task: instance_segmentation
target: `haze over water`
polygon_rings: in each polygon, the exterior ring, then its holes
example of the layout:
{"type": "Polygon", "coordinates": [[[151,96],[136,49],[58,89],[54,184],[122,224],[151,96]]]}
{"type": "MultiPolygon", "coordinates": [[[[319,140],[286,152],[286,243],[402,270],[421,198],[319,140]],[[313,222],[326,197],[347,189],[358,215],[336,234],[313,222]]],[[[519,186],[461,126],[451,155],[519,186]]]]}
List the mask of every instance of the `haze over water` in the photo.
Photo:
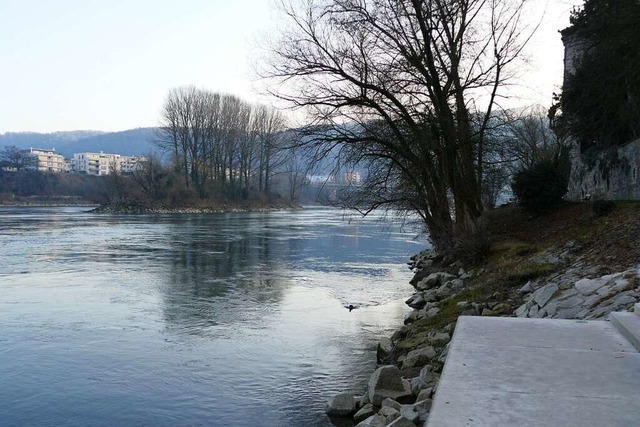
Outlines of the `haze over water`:
{"type": "Polygon", "coordinates": [[[344,391],[363,392],[365,382],[375,366],[375,342],[399,326],[407,310],[402,301],[410,292],[407,258],[425,245],[415,234],[373,219],[347,218],[338,210],[313,208],[300,212],[245,213],[171,216],[127,216],[90,214],[79,208],[0,208],[0,425],[211,425],[215,426],[266,425],[281,426],[330,425],[323,413],[323,404],[331,394],[344,391]],[[350,313],[344,306],[350,304],[361,307],[350,313]]]}

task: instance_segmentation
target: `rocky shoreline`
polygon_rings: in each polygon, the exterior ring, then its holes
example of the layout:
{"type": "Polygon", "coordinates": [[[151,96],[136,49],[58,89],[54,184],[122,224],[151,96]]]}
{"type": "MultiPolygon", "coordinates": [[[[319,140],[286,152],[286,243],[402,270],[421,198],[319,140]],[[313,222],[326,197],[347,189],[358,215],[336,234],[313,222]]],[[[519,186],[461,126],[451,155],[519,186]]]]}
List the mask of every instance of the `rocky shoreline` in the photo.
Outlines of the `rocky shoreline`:
{"type": "Polygon", "coordinates": [[[367,388],[361,396],[342,394],[333,397],[326,403],[327,416],[351,419],[356,427],[375,426],[414,427],[426,425],[432,401],[445,360],[458,315],[507,316],[542,318],[605,320],[611,312],[629,310],[640,300],[640,265],[613,273],[603,266],[591,265],[579,256],[572,256],[570,246],[531,255],[527,261],[545,266],[545,273],[516,287],[509,293],[494,292],[476,299],[472,288],[487,271],[481,267],[466,272],[459,262],[444,266],[434,252],[427,250],[413,256],[409,265],[415,275],[410,282],[415,291],[406,303],[413,310],[405,317],[404,325],[390,337],[382,339],[377,348],[378,368],[369,379],[367,388]]]}

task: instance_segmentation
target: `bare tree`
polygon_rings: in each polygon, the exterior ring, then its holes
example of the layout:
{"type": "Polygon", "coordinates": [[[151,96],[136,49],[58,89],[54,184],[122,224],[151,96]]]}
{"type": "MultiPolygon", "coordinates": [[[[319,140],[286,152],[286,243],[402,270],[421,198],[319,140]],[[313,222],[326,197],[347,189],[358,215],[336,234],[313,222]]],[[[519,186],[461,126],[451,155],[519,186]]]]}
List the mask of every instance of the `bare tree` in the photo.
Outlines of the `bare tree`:
{"type": "Polygon", "coordinates": [[[159,158],[155,153],[150,153],[146,156],[146,160],[141,163],[140,167],[135,170],[132,175],[133,179],[144,195],[152,200],[162,198],[166,189],[166,185],[165,180],[168,175],[159,158]]]}
{"type": "Polygon", "coordinates": [[[5,166],[13,169],[19,171],[27,168],[32,165],[32,160],[28,153],[24,150],[16,146],[8,146],[3,148],[0,152],[0,160],[5,166]]]}
{"type": "Polygon", "coordinates": [[[318,156],[338,146],[350,161],[365,162],[372,173],[359,191],[370,196],[367,201],[370,208],[388,205],[414,210],[424,220],[435,248],[443,252],[451,251],[456,235],[470,231],[482,211],[481,194],[485,133],[499,89],[510,76],[509,69],[520,55],[527,38],[521,20],[523,0],[307,0],[302,8],[284,4],[283,9],[291,24],[271,50],[273,60],[263,74],[279,83],[276,95],[298,107],[305,107],[315,120],[311,129],[323,131],[304,140],[318,147],[318,156]]]}
{"type": "Polygon", "coordinates": [[[277,156],[280,151],[287,148],[286,139],[284,133],[287,124],[284,115],[278,110],[264,106],[259,106],[255,112],[255,117],[253,123],[253,128],[257,138],[259,154],[258,163],[258,189],[266,194],[270,193],[271,179],[276,170],[285,159],[285,157],[277,156]]]}

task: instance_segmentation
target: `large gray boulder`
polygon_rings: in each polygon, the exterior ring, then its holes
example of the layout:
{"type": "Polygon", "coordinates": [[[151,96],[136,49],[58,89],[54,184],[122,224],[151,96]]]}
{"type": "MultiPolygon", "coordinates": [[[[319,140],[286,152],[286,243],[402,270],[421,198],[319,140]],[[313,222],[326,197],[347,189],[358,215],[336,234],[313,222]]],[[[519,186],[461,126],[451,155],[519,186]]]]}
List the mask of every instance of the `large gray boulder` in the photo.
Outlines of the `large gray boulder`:
{"type": "Polygon", "coordinates": [[[587,296],[591,295],[597,292],[601,288],[607,284],[608,280],[601,278],[594,279],[590,279],[584,278],[586,279],[581,279],[575,282],[575,287],[582,295],[587,296]]]}
{"type": "Polygon", "coordinates": [[[452,280],[457,279],[457,277],[448,273],[444,272],[437,272],[429,275],[418,282],[416,286],[417,290],[425,290],[435,288],[448,281],[452,280]]]}
{"type": "Polygon", "coordinates": [[[405,380],[401,377],[399,369],[393,365],[387,365],[379,368],[373,373],[369,380],[368,384],[369,396],[370,402],[379,407],[384,399],[390,398],[401,403],[408,403],[413,395],[412,394],[409,382],[405,380]]]}
{"type": "Polygon", "coordinates": [[[535,291],[532,295],[533,301],[539,305],[539,307],[543,307],[559,290],[558,285],[554,283],[550,283],[535,291]]]}
{"type": "Polygon", "coordinates": [[[353,414],[356,410],[356,400],[353,395],[343,393],[334,396],[330,398],[326,405],[326,414],[330,416],[341,417],[347,417],[353,414]]]}
{"type": "Polygon", "coordinates": [[[441,346],[447,344],[450,340],[450,336],[448,333],[444,332],[432,332],[428,334],[427,339],[429,343],[435,346],[441,346]]]}
{"type": "Polygon", "coordinates": [[[433,346],[428,346],[410,351],[407,355],[402,364],[403,369],[414,367],[420,367],[426,365],[430,360],[436,356],[436,352],[433,346]]]}
{"type": "Polygon", "coordinates": [[[406,302],[409,307],[417,309],[422,309],[427,303],[427,301],[423,298],[422,294],[417,294],[411,298],[406,302]]]}
{"type": "Polygon", "coordinates": [[[376,353],[378,363],[383,363],[387,362],[394,350],[394,346],[392,341],[387,337],[381,339],[377,346],[376,353]]]}

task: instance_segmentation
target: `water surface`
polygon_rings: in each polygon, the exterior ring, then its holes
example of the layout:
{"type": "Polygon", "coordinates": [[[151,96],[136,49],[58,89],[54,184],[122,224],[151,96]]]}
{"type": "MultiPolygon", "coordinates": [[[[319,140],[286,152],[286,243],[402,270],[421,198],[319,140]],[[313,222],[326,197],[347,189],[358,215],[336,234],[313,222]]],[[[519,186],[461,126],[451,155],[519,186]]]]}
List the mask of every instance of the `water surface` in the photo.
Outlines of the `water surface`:
{"type": "Polygon", "coordinates": [[[423,248],[415,233],[373,218],[345,217],[339,210],[316,208],[293,212],[136,216],[90,214],[79,208],[0,208],[0,403],[0,425],[102,425],[317,426],[330,425],[323,413],[323,404],[334,392],[361,392],[375,365],[375,342],[398,327],[407,311],[402,301],[410,294],[410,273],[405,264],[409,256],[423,248]],[[348,303],[360,307],[351,312],[344,308],[348,303]]]}

